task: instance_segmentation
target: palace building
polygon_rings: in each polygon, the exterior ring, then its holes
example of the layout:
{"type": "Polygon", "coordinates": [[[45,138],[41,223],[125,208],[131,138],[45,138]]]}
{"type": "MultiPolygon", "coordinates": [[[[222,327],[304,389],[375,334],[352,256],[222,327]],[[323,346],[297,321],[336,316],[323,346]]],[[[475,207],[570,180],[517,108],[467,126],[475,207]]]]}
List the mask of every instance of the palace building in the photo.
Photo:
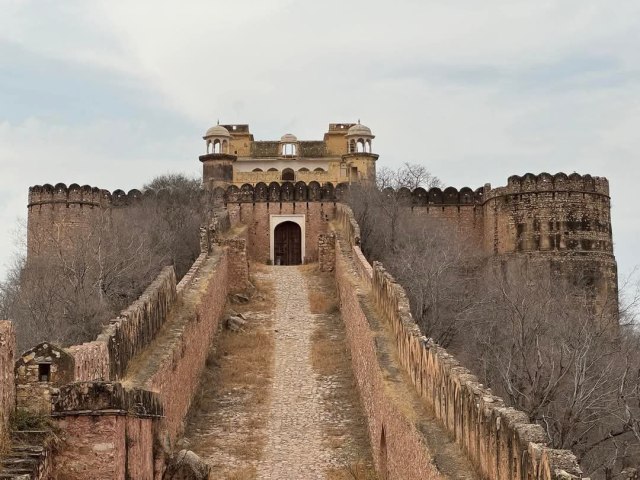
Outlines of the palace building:
{"type": "Polygon", "coordinates": [[[375,137],[369,128],[359,123],[331,123],[322,140],[300,140],[293,134],[287,133],[278,140],[256,141],[247,124],[227,125],[216,125],[207,130],[203,138],[206,145],[206,153],[200,157],[203,167],[203,183],[207,189],[221,186],[265,183],[267,186],[273,182],[303,182],[307,184],[314,181],[320,184],[333,183],[375,182],[375,165],[378,155],[372,153],[372,142],[375,137]]]}

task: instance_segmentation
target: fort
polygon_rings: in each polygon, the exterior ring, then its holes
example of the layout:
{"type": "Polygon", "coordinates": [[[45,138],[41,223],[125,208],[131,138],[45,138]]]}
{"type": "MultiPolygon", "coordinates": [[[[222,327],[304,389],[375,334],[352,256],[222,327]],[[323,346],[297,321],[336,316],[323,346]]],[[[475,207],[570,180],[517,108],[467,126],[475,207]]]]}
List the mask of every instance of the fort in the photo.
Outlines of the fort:
{"type": "MultiPolygon", "coordinates": [[[[249,262],[279,266],[315,263],[334,277],[376,470],[382,479],[449,478],[433,463],[434,453],[419,423],[401,407],[388,382],[403,382],[419,404],[439,422],[480,479],[545,479],[584,478],[572,452],[549,449],[543,429],[496,397],[448,353],[422,336],[411,315],[406,295],[380,263],[369,264],[360,250],[360,230],[345,200],[351,187],[375,185],[378,155],[374,154],[372,130],[360,123],[331,123],[322,140],[302,141],[287,133],[278,141],[255,141],[247,125],[215,125],[204,134],[206,153],[198,158],[203,167],[203,186],[216,210],[215,220],[201,228],[201,253],[185,277],[177,280],[172,266],[164,269],[138,300],[111,321],[93,341],[64,348],[44,342],[18,356],[14,344],[14,324],[0,321],[0,445],[9,441],[9,414],[16,408],[50,415],[64,436],[63,445],[40,447],[28,462],[31,478],[95,478],[162,478],[169,453],[175,450],[204,367],[208,346],[214,341],[230,295],[243,291],[249,283],[249,262]],[[167,324],[172,330],[171,340],[162,341],[162,354],[154,355],[167,324]],[[394,358],[398,369],[389,374],[388,358],[394,358]]],[[[575,174],[529,174],[509,177],[505,186],[385,190],[413,214],[443,219],[451,223],[478,251],[502,263],[524,258],[548,264],[551,272],[591,289],[597,305],[617,300],[617,274],[611,230],[609,186],[606,178],[575,174]]],[[[91,186],[57,184],[30,187],[28,202],[28,257],[47,255],[51,248],[70,245],[82,238],[90,222],[103,215],[123,215],[139,201],[170,195],[169,191],[109,191],[91,186]]]]}

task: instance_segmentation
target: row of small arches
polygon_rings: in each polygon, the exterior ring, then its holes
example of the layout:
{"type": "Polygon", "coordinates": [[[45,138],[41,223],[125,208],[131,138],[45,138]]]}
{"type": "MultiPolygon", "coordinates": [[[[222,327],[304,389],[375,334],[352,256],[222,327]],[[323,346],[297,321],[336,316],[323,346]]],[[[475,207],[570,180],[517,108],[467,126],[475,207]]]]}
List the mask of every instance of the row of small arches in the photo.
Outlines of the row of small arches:
{"type": "MultiPolygon", "coordinates": [[[[289,168],[285,168],[281,174],[281,181],[295,181],[295,173],[293,169],[289,168]]],[[[322,168],[318,167],[312,171],[318,174],[323,174],[327,172],[322,168]]],[[[298,168],[297,172],[310,172],[309,168],[303,167],[299,169],[298,168]]],[[[254,173],[260,173],[265,171],[260,168],[256,168],[251,171],[254,173]]],[[[275,168],[270,168],[265,172],[270,172],[272,173],[279,172],[279,170],[275,168]]]]}
{"type": "Polygon", "coordinates": [[[372,153],[371,146],[371,140],[369,139],[357,138],[359,139],[351,139],[349,142],[349,147],[348,149],[349,153],[372,153]]]}
{"type": "MultiPolygon", "coordinates": [[[[245,184],[240,187],[234,185],[224,188],[219,186],[213,191],[216,197],[227,202],[261,202],[308,201],[339,201],[344,198],[350,186],[345,183],[340,183],[335,186],[330,182],[321,184],[315,181],[307,183],[300,181],[296,183],[290,182],[273,182],[268,185],[262,181],[255,185],[245,184]]],[[[436,188],[429,189],[417,188],[412,191],[407,188],[402,188],[396,191],[390,188],[384,189],[383,193],[389,196],[393,196],[409,205],[416,206],[439,205],[466,205],[482,203],[484,193],[482,187],[474,191],[470,188],[465,187],[459,190],[454,187],[449,187],[443,190],[436,188]]]]}
{"type": "Polygon", "coordinates": [[[228,140],[222,140],[217,139],[213,140],[209,140],[206,142],[207,150],[207,154],[220,154],[225,153],[223,154],[229,153],[229,144],[228,140]]]}
{"type": "Polygon", "coordinates": [[[334,186],[331,182],[321,183],[314,181],[307,183],[300,181],[296,183],[286,181],[282,183],[272,182],[268,185],[262,181],[255,185],[245,184],[240,187],[233,185],[226,188],[218,187],[214,190],[214,197],[224,201],[233,203],[238,202],[244,203],[251,202],[277,202],[300,201],[338,201],[344,197],[348,189],[347,183],[341,183],[334,186]]]}

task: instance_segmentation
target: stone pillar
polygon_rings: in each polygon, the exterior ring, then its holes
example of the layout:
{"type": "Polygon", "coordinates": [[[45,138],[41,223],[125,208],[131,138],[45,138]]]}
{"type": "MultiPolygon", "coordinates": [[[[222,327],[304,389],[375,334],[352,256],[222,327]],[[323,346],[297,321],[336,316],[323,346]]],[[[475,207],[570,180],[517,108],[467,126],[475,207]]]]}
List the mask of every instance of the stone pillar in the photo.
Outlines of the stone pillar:
{"type": "Polygon", "coordinates": [[[318,237],[318,255],[320,271],[327,272],[333,272],[335,268],[335,236],[334,232],[329,234],[320,234],[318,237]]]}
{"type": "Polygon", "coordinates": [[[15,408],[14,358],[16,345],[15,340],[15,329],[11,321],[0,321],[0,451],[5,447],[8,441],[10,432],[9,422],[11,415],[15,408]]]}

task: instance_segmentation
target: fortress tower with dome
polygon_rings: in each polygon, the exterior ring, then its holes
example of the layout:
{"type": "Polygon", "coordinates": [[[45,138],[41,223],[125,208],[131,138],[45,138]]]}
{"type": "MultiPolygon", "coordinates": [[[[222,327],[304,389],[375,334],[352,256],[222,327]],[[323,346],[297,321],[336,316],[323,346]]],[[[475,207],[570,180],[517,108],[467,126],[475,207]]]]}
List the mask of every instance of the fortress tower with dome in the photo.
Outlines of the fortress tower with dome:
{"type": "MultiPolygon", "coordinates": [[[[319,257],[318,236],[330,232],[329,222],[335,218],[337,207],[352,183],[375,185],[377,154],[373,153],[372,142],[375,137],[369,127],[359,123],[331,123],[322,140],[300,140],[289,132],[277,140],[255,140],[247,124],[218,124],[208,129],[204,135],[205,153],[198,158],[203,167],[202,185],[224,209],[233,223],[246,225],[247,253],[253,260],[278,264],[295,264],[317,261],[319,257]]],[[[587,286],[601,305],[617,300],[617,274],[611,229],[609,186],[607,178],[573,174],[528,174],[510,176],[505,186],[493,188],[488,184],[478,188],[402,189],[396,193],[414,214],[444,219],[452,223],[469,243],[498,262],[526,259],[544,262],[556,274],[587,286]]],[[[87,224],[107,209],[122,215],[142,197],[153,197],[154,192],[116,190],[112,192],[85,185],[59,183],[31,187],[29,192],[28,239],[28,255],[46,253],[48,246],[70,244],[83,237],[87,224]]]]}

